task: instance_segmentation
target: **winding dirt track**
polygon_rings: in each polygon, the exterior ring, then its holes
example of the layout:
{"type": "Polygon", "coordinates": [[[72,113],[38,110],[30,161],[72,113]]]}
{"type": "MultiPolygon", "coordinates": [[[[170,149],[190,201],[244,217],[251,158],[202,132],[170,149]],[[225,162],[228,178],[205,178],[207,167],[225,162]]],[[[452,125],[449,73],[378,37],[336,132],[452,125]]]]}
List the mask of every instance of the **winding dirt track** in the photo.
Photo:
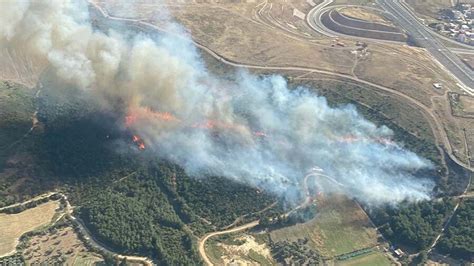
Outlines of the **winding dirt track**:
{"type": "MultiPolygon", "coordinates": [[[[468,170],[474,173],[474,168],[458,159],[454,154],[446,132],[438,117],[435,115],[433,110],[420,102],[394,89],[349,75],[340,73],[313,68],[294,66],[287,67],[277,66],[266,66],[240,63],[226,58],[220,55],[199,42],[192,40],[193,43],[199,48],[223,63],[234,67],[263,70],[290,71],[303,71],[311,73],[316,73],[333,76],[357,82],[359,84],[367,85],[373,88],[399,97],[414,105],[420,109],[429,123],[436,140],[436,144],[442,155],[444,149],[451,159],[459,165],[468,170]]],[[[207,265],[213,265],[207,256],[205,252],[205,243],[210,237],[240,231],[254,227],[260,222],[257,220],[238,227],[221,231],[211,233],[203,237],[199,242],[199,251],[207,265]]],[[[113,20],[121,21],[125,23],[132,24],[132,26],[149,28],[160,32],[164,32],[175,35],[174,33],[165,31],[155,25],[136,19],[121,18],[110,15],[95,3],[90,2],[105,18],[113,20]]],[[[307,198],[302,204],[306,204],[307,198]]],[[[305,184],[307,178],[305,176],[305,184]]]]}
{"type": "MultiPolygon", "coordinates": [[[[285,67],[281,66],[265,66],[241,63],[225,58],[209,48],[195,40],[191,40],[194,44],[196,46],[221,62],[234,67],[251,69],[285,71],[300,71],[311,72],[333,76],[354,81],[360,84],[367,85],[374,88],[397,96],[418,107],[422,111],[424,116],[430,124],[431,129],[435,135],[436,143],[440,151],[444,148],[452,160],[464,168],[474,172],[474,168],[459,160],[454,154],[445,130],[438,118],[434,113],[432,109],[428,107],[416,100],[394,89],[355,77],[351,75],[330,71],[313,68],[294,66],[285,67]]],[[[179,38],[185,38],[174,33],[164,30],[153,24],[137,19],[122,18],[109,15],[105,10],[94,2],[90,2],[92,6],[96,8],[105,18],[131,24],[132,26],[143,27],[157,31],[175,35],[179,38]]]]}
{"type": "Polygon", "coordinates": [[[69,217],[71,222],[76,224],[79,228],[80,232],[86,240],[94,247],[112,254],[119,260],[125,259],[129,262],[138,262],[144,265],[150,266],[154,265],[151,259],[145,257],[129,255],[123,255],[115,252],[107,248],[103,244],[96,240],[87,228],[79,218],[73,216],[73,208],[68,200],[67,196],[60,192],[55,191],[51,191],[37,196],[29,200],[22,202],[17,203],[7,206],[0,208],[2,210],[9,208],[15,207],[43,199],[49,197],[53,195],[58,195],[65,201],[66,205],[64,209],[64,213],[52,221],[50,225],[53,225],[63,217],[64,215],[69,217]]]}
{"type": "Polygon", "coordinates": [[[258,225],[260,220],[256,220],[238,227],[221,231],[213,232],[206,235],[202,238],[199,240],[198,249],[199,247],[199,252],[204,261],[207,265],[213,265],[213,264],[210,260],[205,251],[205,244],[208,239],[215,236],[241,231],[252,228],[258,225]]]}
{"type": "MultiPolygon", "coordinates": [[[[215,236],[231,233],[237,232],[252,228],[259,224],[260,220],[256,220],[246,224],[233,228],[220,231],[212,232],[202,237],[198,242],[198,249],[200,254],[204,261],[208,265],[214,265],[210,260],[206,253],[205,248],[205,244],[208,239],[215,236]]],[[[310,176],[315,178],[320,177],[328,178],[332,182],[331,178],[325,175],[321,172],[313,171],[306,175],[303,180],[303,189],[305,197],[303,201],[297,206],[281,216],[287,217],[297,210],[304,208],[308,206],[312,203],[311,196],[309,191],[307,182],[310,176]]],[[[258,212],[260,213],[268,209],[270,207],[266,207],[266,208],[258,212]]],[[[341,184],[335,182],[339,185],[341,184]]]]}

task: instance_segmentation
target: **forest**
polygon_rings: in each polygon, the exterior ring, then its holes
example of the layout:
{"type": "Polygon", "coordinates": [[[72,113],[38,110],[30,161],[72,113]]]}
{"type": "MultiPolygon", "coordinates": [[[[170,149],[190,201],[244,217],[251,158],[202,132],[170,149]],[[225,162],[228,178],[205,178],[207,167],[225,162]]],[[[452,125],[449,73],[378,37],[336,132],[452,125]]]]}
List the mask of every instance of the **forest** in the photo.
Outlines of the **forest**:
{"type": "MultiPolygon", "coordinates": [[[[165,265],[182,265],[200,261],[196,248],[196,240],[207,232],[221,229],[233,223],[237,218],[254,219],[261,217],[275,217],[287,210],[280,199],[261,189],[249,187],[218,176],[190,177],[177,165],[155,158],[145,151],[139,151],[130,141],[130,132],[125,131],[117,125],[124,114],[96,109],[90,100],[71,89],[65,89],[64,95],[56,95],[48,90],[48,82],[44,81],[45,87],[40,97],[35,102],[31,92],[14,85],[3,83],[8,97],[0,97],[0,143],[3,148],[15,143],[11,148],[0,150],[0,206],[13,203],[53,189],[59,189],[68,194],[73,205],[78,206],[77,213],[100,242],[116,251],[150,256],[165,265]],[[31,117],[35,107],[39,108],[38,116],[41,126],[26,138],[19,142],[10,136],[23,136],[31,126],[31,117]],[[14,164],[10,159],[20,155],[29,158],[28,164],[14,164]],[[255,213],[275,203],[266,213],[255,213]],[[26,180],[20,186],[18,180],[26,180]]],[[[420,250],[428,246],[439,231],[444,219],[453,206],[453,202],[444,200],[440,202],[405,203],[401,208],[386,208],[378,212],[376,222],[383,226],[384,233],[391,241],[420,250]]],[[[473,210],[470,204],[459,211],[446,238],[440,245],[441,251],[462,256],[470,252],[469,243],[463,242],[461,236],[466,234],[466,223],[473,217],[460,211],[466,209],[473,210]]],[[[395,137],[435,162],[439,157],[432,144],[406,134],[404,130],[389,122],[389,126],[395,131],[395,137]]],[[[361,109],[370,119],[381,123],[384,119],[373,110],[361,109]]],[[[275,251],[283,257],[295,255],[282,246],[276,246],[275,251]]],[[[335,95],[331,98],[333,102],[353,102],[335,95]]]]}
{"type": "Polygon", "coordinates": [[[387,238],[394,244],[410,248],[417,252],[429,248],[432,243],[441,230],[446,217],[450,214],[454,206],[454,202],[449,199],[444,199],[440,201],[425,201],[414,203],[405,203],[400,206],[383,208],[379,209],[373,216],[375,223],[381,227],[380,229],[386,238],[387,238]]]}
{"type": "Polygon", "coordinates": [[[444,254],[448,254],[454,257],[466,260],[470,260],[474,259],[474,200],[470,199],[463,201],[460,205],[448,228],[438,244],[437,249],[444,254]]]}

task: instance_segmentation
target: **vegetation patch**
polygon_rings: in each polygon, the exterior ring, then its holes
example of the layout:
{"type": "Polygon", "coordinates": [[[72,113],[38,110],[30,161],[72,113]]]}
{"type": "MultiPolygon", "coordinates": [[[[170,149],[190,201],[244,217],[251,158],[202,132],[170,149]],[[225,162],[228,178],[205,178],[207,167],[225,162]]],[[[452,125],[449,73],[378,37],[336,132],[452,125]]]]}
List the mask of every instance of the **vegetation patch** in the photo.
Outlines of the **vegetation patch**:
{"type": "Polygon", "coordinates": [[[392,243],[401,245],[419,251],[428,248],[441,230],[446,217],[452,211],[454,204],[452,200],[446,199],[441,201],[426,201],[415,203],[406,203],[396,207],[382,209],[378,210],[374,218],[377,225],[382,225],[381,229],[384,234],[392,243]]]}
{"type": "Polygon", "coordinates": [[[380,252],[376,251],[375,252],[371,252],[363,255],[357,256],[347,260],[341,261],[338,262],[337,265],[348,266],[387,266],[392,265],[391,261],[385,256],[380,252]]]}
{"type": "Polygon", "coordinates": [[[84,265],[92,265],[103,260],[101,255],[89,252],[72,227],[66,226],[60,228],[47,231],[42,234],[35,235],[28,239],[24,245],[26,246],[22,253],[25,261],[29,264],[47,264],[84,265]]]}
{"type": "Polygon", "coordinates": [[[273,258],[279,263],[284,265],[293,262],[297,262],[299,266],[307,264],[312,265],[321,265],[322,263],[323,257],[306,244],[310,243],[309,242],[308,237],[304,239],[299,239],[294,242],[285,241],[277,242],[272,242],[271,245],[273,258]]]}
{"type": "Polygon", "coordinates": [[[4,255],[14,253],[15,248],[18,243],[20,236],[27,232],[34,230],[49,224],[52,220],[59,206],[59,201],[50,201],[16,214],[8,214],[0,213],[0,255],[4,255]]]}
{"type": "Polygon", "coordinates": [[[474,200],[468,199],[461,203],[457,211],[444,235],[438,245],[438,249],[445,254],[449,254],[454,257],[469,260],[473,258],[474,252],[474,200]]]}
{"type": "Polygon", "coordinates": [[[454,116],[456,116],[466,118],[474,118],[474,97],[458,94],[459,93],[450,92],[448,95],[450,101],[451,111],[454,116]]]}
{"type": "Polygon", "coordinates": [[[209,242],[206,249],[212,260],[217,264],[242,263],[262,265],[274,265],[269,246],[265,242],[261,243],[252,235],[246,234],[230,234],[221,236],[209,242]]]}
{"type": "Polygon", "coordinates": [[[279,242],[283,241],[294,242],[300,239],[308,238],[310,242],[309,246],[316,250],[322,255],[326,257],[332,257],[364,248],[371,247],[377,244],[377,234],[375,228],[372,227],[365,212],[353,201],[341,196],[330,196],[317,203],[318,213],[314,219],[305,223],[275,230],[270,233],[271,238],[273,242],[279,242]]]}

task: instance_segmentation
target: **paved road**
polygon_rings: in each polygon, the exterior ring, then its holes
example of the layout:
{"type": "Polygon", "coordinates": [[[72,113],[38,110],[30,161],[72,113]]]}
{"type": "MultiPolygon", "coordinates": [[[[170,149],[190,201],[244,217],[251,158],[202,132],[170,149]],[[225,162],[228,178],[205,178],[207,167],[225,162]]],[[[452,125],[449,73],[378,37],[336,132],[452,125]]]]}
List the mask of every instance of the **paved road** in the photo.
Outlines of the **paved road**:
{"type": "MultiPolygon", "coordinates": [[[[465,44],[452,39],[440,34],[432,29],[428,27],[424,27],[428,30],[433,34],[439,38],[444,40],[445,41],[450,43],[456,47],[461,47],[465,49],[465,50],[469,50],[474,51],[474,46],[468,45],[470,44],[465,44]]],[[[402,0],[401,4],[403,4],[408,11],[414,16],[416,17],[416,12],[413,7],[410,6],[406,1],[407,0],[402,0]]],[[[417,19],[423,24],[424,20],[420,18],[417,19]]],[[[450,5],[455,6],[455,2],[450,5]]],[[[449,49],[452,50],[453,52],[453,49],[449,49]]],[[[453,1],[455,0],[450,0],[453,1]]]]}
{"type": "MultiPolygon", "coordinates": [[[[378,0],[380,5],[387,11],[393,15],[394,17],[409,34],[414,37],[418,44],[428,50],[432,56],[437,61],[457,79],[464,90],[470,94],[474,94],[474,82],[473,78],[474,74],[454,53],[463,54],[474,54],[473,48],[467,45],[462,48],[446,48],[439,39],[446,39],[453,42],[456,42],[436,33],[423,25],[415,16],[411,10],[399,0],[378,0]],[[393,5],[396,9],[390,9],[393,5]],[[399,15],[400,10],[402,15],[399,15]]],[[[344,6],[340,5],[331,6],[334,0],[326,0],[313,8],[307,15],[306,19],[307,23],[312,29],[321,34],[328,37],[333,38],[347,35],[335,32],[328,29],[321,23],[321,15],[333,7],[344,6]]],[[[380,42],[397,43],[392,41],[386,41],[380,40],[380,42]]],[[[368,38],[356,37],[359,39],[366,39],[368,38]]],[[[348,36],[353,38],[355,36],[348,36]]]]}
{"type": "MultiPolygon", "coordinates": [[[[310,72],[328,75],[350,80],[354,81],[359,84],[364,84],[399,97],[416,106],[421,110],[429,123],[432,131],[435,135],[438,145],[441,144],[452,160],[464,168],[474,172],[474,167],[470,167],[465,163],[461,162],[453,153],[452,148],[444,128],[442,124],[432,110],[425,105],[410,97],[394,89],[346,74],[342,74],[337,72],[307,67],[291,66],[263,66],[237,62],[224,57],[217,53],[213,50],[191,38],[191,40],[195,46],[201,49],[216,59],[223,63],[234,67],[252,69],[278,71],[301,71],[310,72]]],[[[103,18],[114,21],[119,21],[133,27],[137,28],[146,32],[152,32],[154,31],[171,34],[179,38],[187,38],[165,30],[153,24],[137,19],[122,18],[110,15],[98,5],[90,2],[94,8],[95,8],[99,11],[103,18]]],[[[331,3],[334,0],[326,0],[325,2],[331,3]]]]}
{"type": "Polygon", "coordinates": [[[307,24],[314,30],[319,33],[328,37],[335,37],[339,36],[337,34],[329,33],[327,29],[322,25],[321,21],[321,17],[326,7],[333,3],[334,0],[324,0],[324,1],[310,10],[306,17],[307,24]]]}
{"type": "MultiPolygon", "coordinates": [[[[229,229],[209,233],[201,238],[198,242],[198,249],[201,256],[206,264],[211,266],[214,265],[210,260],[206,253],[205,246],[206,241],[210,238],[215,236],[237,232],[249,229],[254,227],[259,224],[260,220],[256,220],[246,224],[236,227],[229,229]]],[[[312,203],[311,196],[308,188],[307,181],[309,177],[324,177],[330,179],[331,182],[335,182],[339,184],[338,182],[327,176],[323,174],[321,169],[313,169],[310,173],[304,177],[303,184],[303,190],[306,197],[300,204],[283,215],[285,217],[289,216],[294,212],[307,206],[312,203]]],[[[270,207],[266,207],[266,208],[258,212],[262,212],[268,209],[270,207]]]]}
{"type": "Polygon", "coordinates": [[[474,95],[474,72],[470,69],[453,53],[444,46],[433,33],[422,24],[418,20],[401,2],[401,0],[377,0],[381,7],[391,14],[401,27],[405,29],[412,38],[415,43],[425,48],[432,56],[435,59],[443,66],[463,85],[462,88],[467,92],[474,95]]]}
{"type": "Polygon", "coordinates": [[[256,220],[238,227],[221,231],[211,233],[206,235],[201,239],[200,239],[198,247],[199,251],[200,254],[204,261],[207,265],[213,265],[213,264],[208,257],[205,251],[205,244],[208,239],[215,236],[225,234],[241,231],[252,228],[258,225],[260,220],[256,220]]]}

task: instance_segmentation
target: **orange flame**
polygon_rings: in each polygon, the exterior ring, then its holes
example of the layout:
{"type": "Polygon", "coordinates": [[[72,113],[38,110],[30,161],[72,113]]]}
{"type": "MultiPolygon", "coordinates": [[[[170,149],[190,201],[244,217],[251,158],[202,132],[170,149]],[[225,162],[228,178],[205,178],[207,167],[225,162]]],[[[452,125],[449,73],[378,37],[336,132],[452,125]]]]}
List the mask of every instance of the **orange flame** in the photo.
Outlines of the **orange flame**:
{"type": "MultiPolygon", "coordinates": [[[[130,128],[135,124],[140,121],[146,122],[157,121],[155,120],[169,122],[182,123],[182,120],[181,120],[172,114],[168,112],[161,112],[155,111],[148,107],[130,107],[128,113],[125,117],[124,122],[126,128],[130,128]]],[[[245,126],[239,124],[229,123],[209,119],[202,122],[192,124],[186,126],[188,127],[200,129],[219,130],[227,129],[237,133],[244,134],[248,134],[245,126]]],[[[132,140],[138,147],[141,151],[145,149],[145,145],[142,139],[137,135],[133,135],[132,140]]],[[[267,137],[266,133],[262,131],[258,131],[249,133],[257,137],[267,137]]]]}
{"type": "Polygon", "coordinates": [[[138,136],[137,135],[133,135],[132,138],[132,140],[137,146],[140,150],[144,150],[145,149],[145,145],[143,140],[138,136]]]}
{"type": "Polygon", "coordinates": [[[155,111],[148,107],[132,107],[134,108],[129,108],[129,112],[125,117],[125,125],[126,127],[130,127],[134,124],[138,122],[140,120],[157,120],[171,122],[171,121],[178,122],[182,122],[172,114],[168,112],[161,112],[155,111]]]}

